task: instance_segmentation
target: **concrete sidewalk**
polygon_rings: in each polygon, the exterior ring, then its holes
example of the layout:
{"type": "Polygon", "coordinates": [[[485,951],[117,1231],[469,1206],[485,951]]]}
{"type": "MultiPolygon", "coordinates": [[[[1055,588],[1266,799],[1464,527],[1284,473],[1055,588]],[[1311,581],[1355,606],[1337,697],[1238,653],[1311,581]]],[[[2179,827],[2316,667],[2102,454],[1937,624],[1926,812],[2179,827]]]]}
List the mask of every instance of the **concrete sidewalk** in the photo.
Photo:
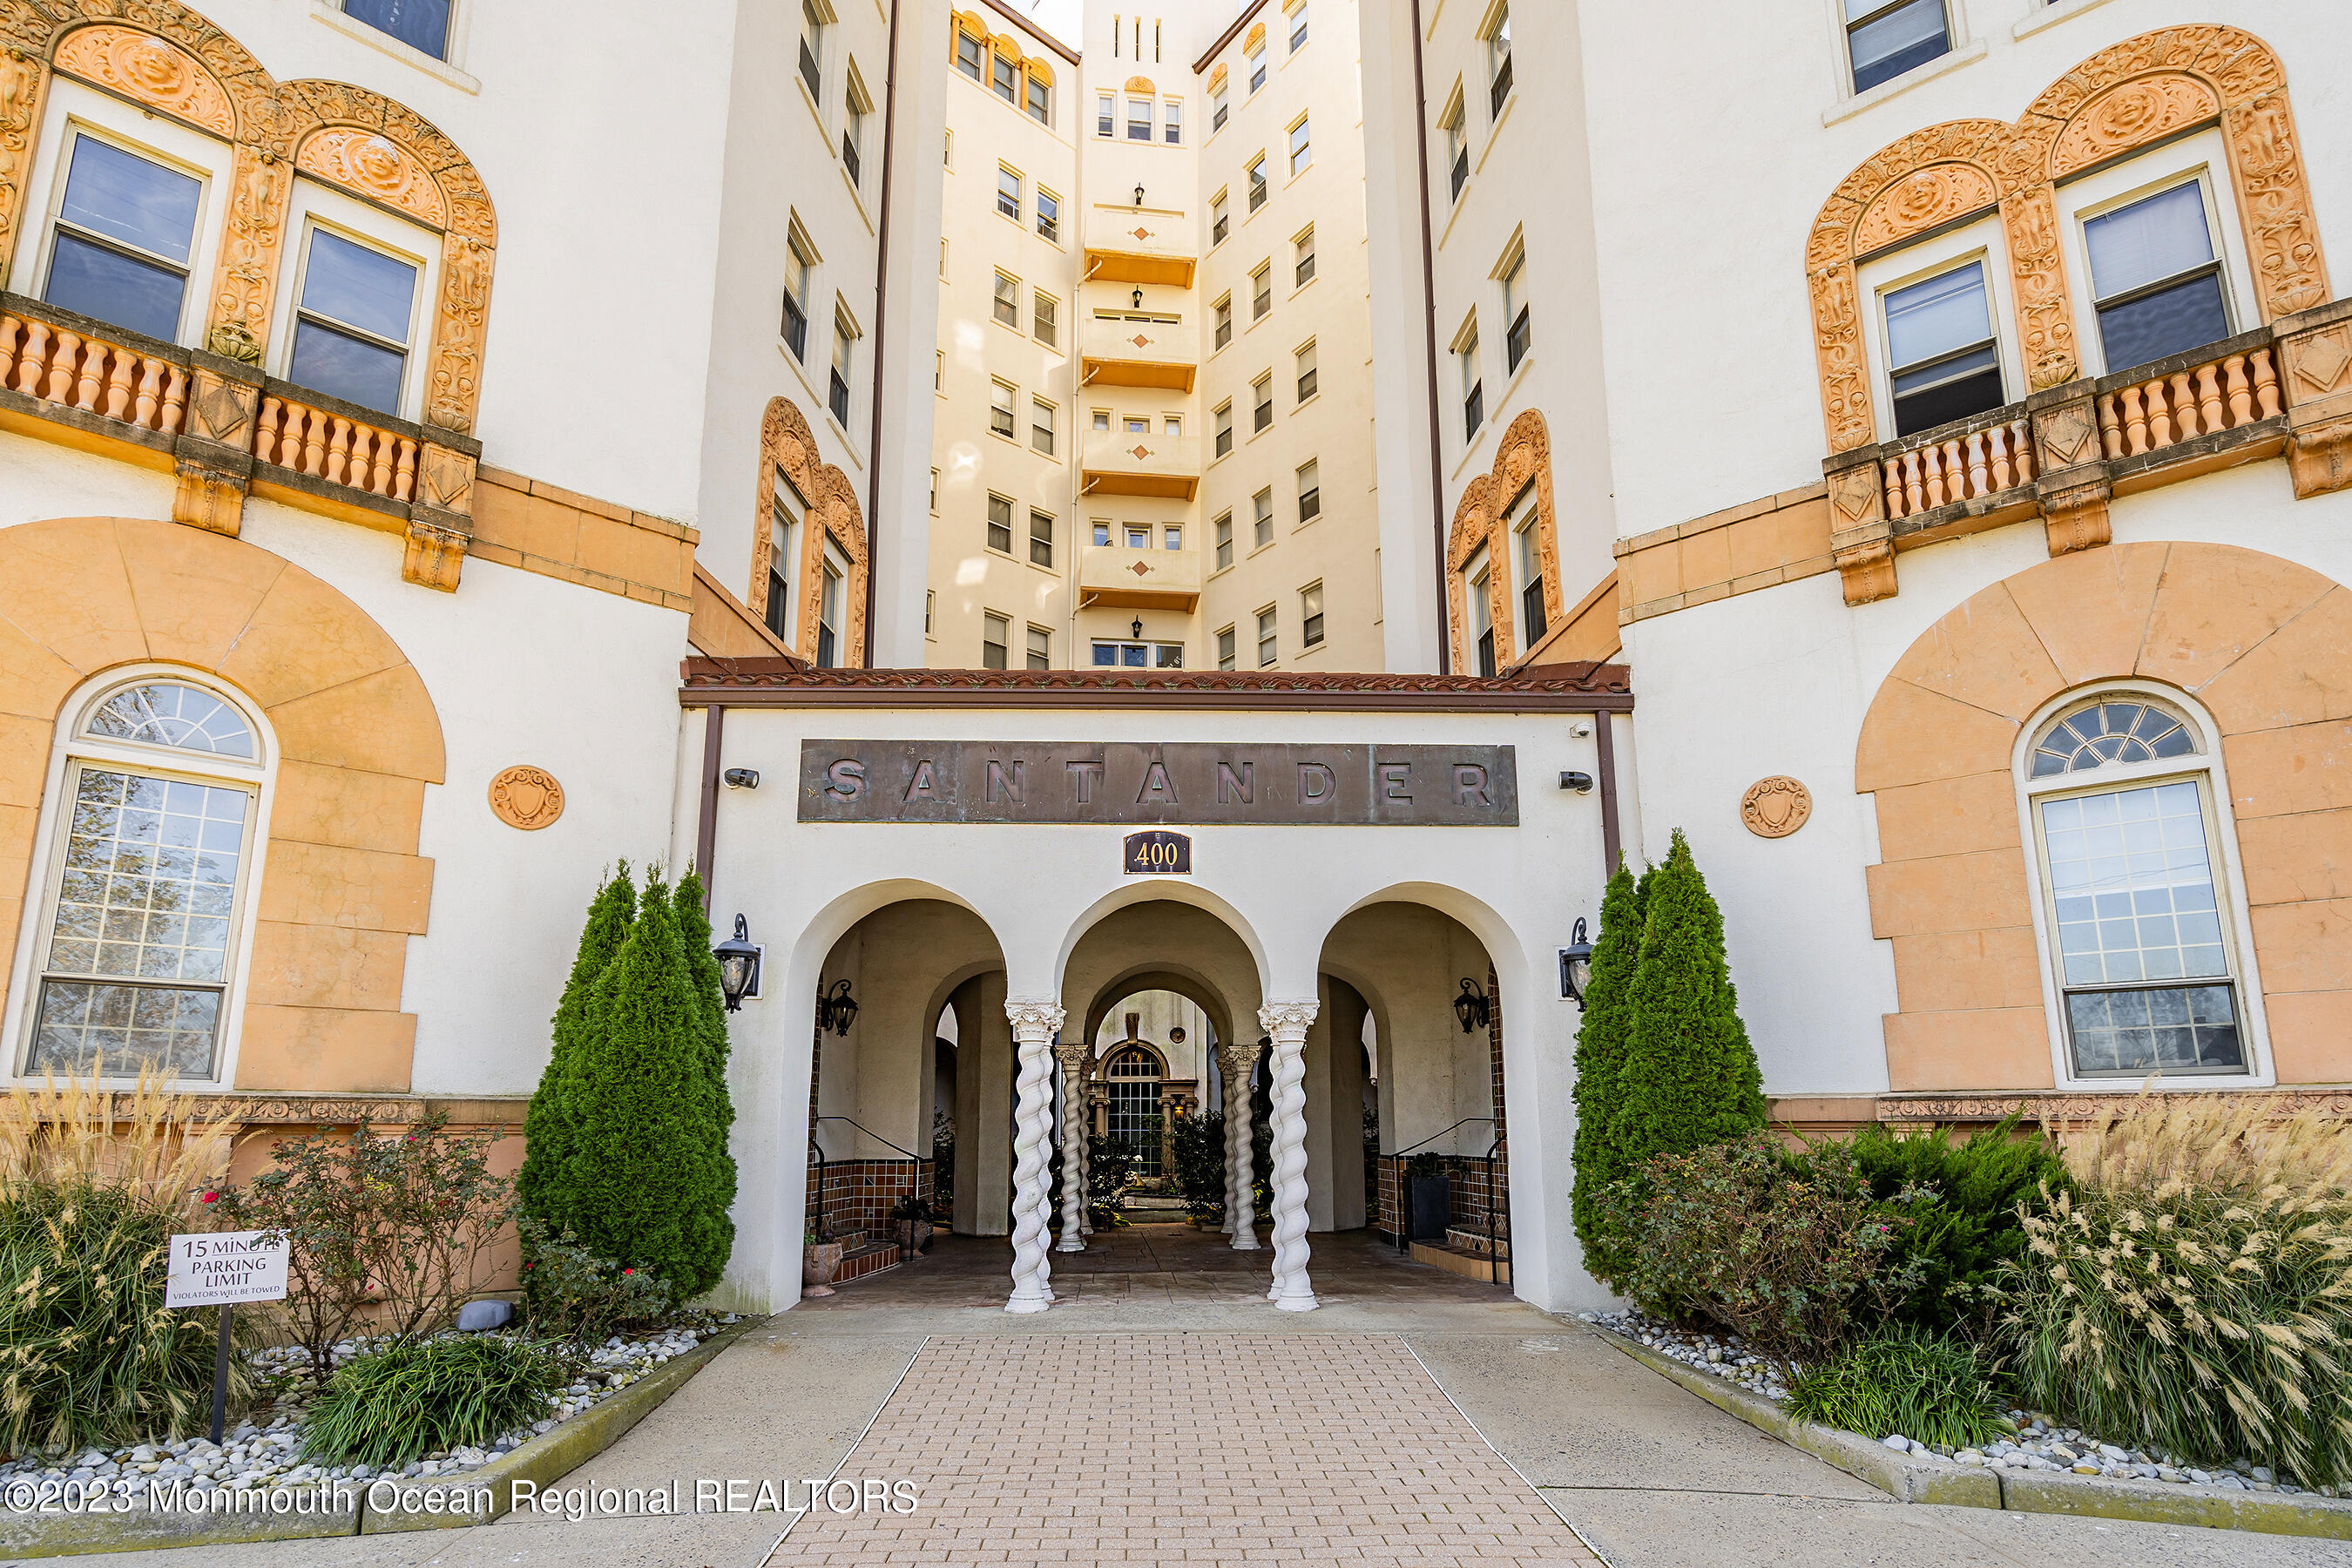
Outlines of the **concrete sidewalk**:
{"type": "MultiPolygon", "coordinates": [[[[894,1541],[914,1562],[981,1563],[986,1550],[951,1528],[1004,1502],[981,1484],[1037,1469],[1045,1439],[1095,1434],[1045,1466],[1137,1480],[1113,1500],[1140,1534],[1114,1545],[1100,1532],[1069,1541],[1057,1563],[1197,1561],[1184,1535],[1221,1520],[1268,1466],[1223,1468],[1268,1422],[1301,1420],[1299,1387],[1333,1432],[1367,1436],[1339,1483],[1356,1484],[1383,1464],[1382,1435],[1416,1424],[1423,1450],[1450,1463],[1443,1420],[1428,1412],[1441,1389],[1481,1438],[1613,1568],[2293,1568],[2352,1563],[2352,1548],[2338,1543],[2166,1526],[1906,1505],[1747,1426],[1629,1359],[1591,1332],[1479,1285],[1403,1261],[1361,1235],[1314,1237],[1319,1312],[1281,1314],[1264,1300],[1266,1254],[1232,1254],[1217,1237],[1168,1226],[1118,1232],[1086,1254],[1055,1257],[1056,1309],[1024,1318],[1002,1312],[1003,1245],[954,1239],[932,1256],[792,1311],[749,1333],[566,1486],[648,1487],[698,1479],[828,1477],[837,1465],[969,1462],[966,1482],[934,1480],[921,1510],[944,1534],[894,1541]],[[1142,1385],[1117,1368],[1125,1352],[1143,1357],[1134,1370],[1258,1364],[1269,1373],[1218,1383],[1215,1408],[1229,1411],[1163,1453],[1098,1451],[1141,1430],[1172,1440],[1177,1427],[1104,1421],[1138,1403],[1142,1385]],[[1358,1352],[1342,1336],[1374,1336],[1412,1359],[1384,1360],[1376,1399],[1333,1372],[1286,1391],[1272,1373],[1358,1352]],[[963,1367],[1027,1366],[1023,1399],[968,1398],[974,1384],[939,1355],[916,1359],[927,1341],[961,1343],[963,1367]],[[923,1457],[927,1426],[952,1403],[958,1435],[923,1457]],[[1066,1337],[990,1356],[982,1340],[1066,1337]],[[1395,1404],[1423,1367],[1433,1382],[1419,1403],[1395,1404]],[[887,1403],[891,1411],[859,1459],[851,1453],[887,1403]]],[[[636,1568],[757,1568],[821,1561],[882,1561],[821,1514],[784,1534],[790,1517],[765,1512],[585,1521],[510,1518],[485,1527],[427,1533],[137,1553],[94,1560],[152,1568],[418,1568],[555,1563],[636,1568]]],[[[1379,1532],[1389,1561],[1487,1561],[1399,1517],[1379,1532]]],[[[1328,1535],[1294,1562],[1353,1561],[1363,1542],[1328,1535]]],[[[1570,1543],[1515,1561],[1571,1562],[1582,1550],[1570,1543]]],[[[1511,1479],[1490,1513],[1517,1516],[1511,1479]]]]}

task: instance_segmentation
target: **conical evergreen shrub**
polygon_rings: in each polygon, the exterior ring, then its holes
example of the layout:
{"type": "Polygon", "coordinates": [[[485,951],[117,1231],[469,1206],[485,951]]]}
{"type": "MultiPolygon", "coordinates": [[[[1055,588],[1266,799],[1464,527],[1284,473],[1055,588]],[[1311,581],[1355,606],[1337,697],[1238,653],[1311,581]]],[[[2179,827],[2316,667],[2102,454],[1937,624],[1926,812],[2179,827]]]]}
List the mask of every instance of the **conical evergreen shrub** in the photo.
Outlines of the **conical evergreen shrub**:
{"type": "Polygon", "coordinates": [[[552,1019],[551,1057],[525,1114],[526,1157],[517,1177],[517,1192],[526,1212],[543,1220],[551,1217],[550,1205],[559,1201],[551,1188],[571,1151],[571,1132],[567,1096],[561,1086],[586,1024],[588,998],[593,985],[618,950],[635,915],[635,892],[625,860],[599,889],[590,905],[574,963],[552,1019]]]}
{"type": "Polygon", "coordinates": [[[1622,861],[1604,891],[1575,1055],[1576,1079],[1574,1096],[1577,1121],[1572,1155],[1572,1215],[1587,1270],[1597,1278],[1613,1279],[1620,1268],[1603,1222],[1601,1194],[1626,1173],[1612,1138],[1632,1022],[1632,992],[1643,931],[1643,893],[1651,879],[1647,873],[1639,883],[1622,861]]]}
{"type": "Polygon", "coordinates": [[[702,1021],[704,1089],[710,1102],[717,1166],[712,1191],[721,1216],[724,1243],[709,1267],[714,1285],[730,1253],[733,1236],[731,1207],[737,1190],[737,1170],[729,1146],[734,1115],[728,1080],[730,1048],[720,969],[714,952],[714,932],[707,912],[704,889],[697,871],[691,866],[677,885],[674,900],[681,942],[702,1021]]]}
{"type": "Polygon", "coordinates": [[[1611,1139],[1620,1171],[1632,1175],[1654,1156],[1729,1141],[1767,1124],[1759,1067],[1738,1014],[1736,993],[1728,973],[1721,913],[1706,887],[1682,831],[1675,830],[1668,856],[1649,879],[1643,907],[1643,934],[1631,993],[1631,1023],[1611,1139]]]}
{"type": "Polygon", "coordinates": [[[699,1295],[718,1282],[731,1240],[727,1211],[732,1186],[721,1116],[709,1089],[709,1047],[705,1014],[682,940],[672,889],[654,876],[638,900],[636,918],[587,995],[583,1026],[556,1086],[562,1102],[565,1145],[561,1164],[542,1185],[541,1216],[556,1231],[569,1228],[590,1253],[648,1271],[670,1283],[682,1300],[699,1295]]]}

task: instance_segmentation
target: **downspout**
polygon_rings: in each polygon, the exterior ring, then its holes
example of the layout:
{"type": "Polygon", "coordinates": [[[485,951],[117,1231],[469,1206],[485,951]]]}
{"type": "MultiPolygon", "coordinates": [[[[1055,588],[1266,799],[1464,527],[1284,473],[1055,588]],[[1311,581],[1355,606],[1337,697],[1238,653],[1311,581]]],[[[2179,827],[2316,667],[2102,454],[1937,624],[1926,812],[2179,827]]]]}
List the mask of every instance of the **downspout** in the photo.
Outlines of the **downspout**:
{"type": "Polygon", "coordinates": [[[710,907],[713,893],[717,804],[721,774],[721,742],[725,708],[715,701],[707,708],[701,776],[698,794],[698,815],[694,867],[702,879],[706,916],[710,907]]]}
{"type": "Polygon", "coordinates": [[[1429,442],[1434,537],[1435,584],[1439,612],[1438,673],[1452,674],[1450,608],[1446,588],[1446,526],[1443,475],[1432,223],[1421,0],[1412,0],[1412,53],[1415,79],[1414,131],[1419,176],[1422,261],[1423,273],[1429,442]]]}
{"type": "Polygon", "coordinates": [[[1622,853],[1621,830],[1619,818],[1618,786],[1613,742],[1613,714],[1602,710],[1592,715],[1597,750],[1596,769],[1599,776],[1604,860],[1603,881],[1616,874],[1622,853]]]}
{"type": "Polygon", "coordinates": [[[865,646],[861,651],[864,667],[874,668],[879,512],[883,469],[880,447],[883,427],[884,357],[887,345],[887,279],[892,212],[891,201],[895,152],[896,71],[899,37],[899,0],[891,0],[889,14],[890,37],[886,63],[884,149],[879,196],[880,213],[878,230],[872,408],[869,440],[869,461],[872,465],[866,521],[867,574],[865,595],[865,646]]]}

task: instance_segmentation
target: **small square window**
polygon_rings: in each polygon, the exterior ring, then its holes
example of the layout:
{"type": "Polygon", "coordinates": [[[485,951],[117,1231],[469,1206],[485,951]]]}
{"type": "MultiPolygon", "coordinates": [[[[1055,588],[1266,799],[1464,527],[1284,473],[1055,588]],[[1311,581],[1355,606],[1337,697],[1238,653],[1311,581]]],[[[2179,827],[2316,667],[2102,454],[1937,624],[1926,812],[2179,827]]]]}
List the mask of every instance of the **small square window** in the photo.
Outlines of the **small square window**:
{"type": "Polygon", "coordinates": [[[1150,530],[1147,524],[1127,524],[1123,531],[1125,548],[1131,550],[1144,550],[1150,548],[1150,530]]]}

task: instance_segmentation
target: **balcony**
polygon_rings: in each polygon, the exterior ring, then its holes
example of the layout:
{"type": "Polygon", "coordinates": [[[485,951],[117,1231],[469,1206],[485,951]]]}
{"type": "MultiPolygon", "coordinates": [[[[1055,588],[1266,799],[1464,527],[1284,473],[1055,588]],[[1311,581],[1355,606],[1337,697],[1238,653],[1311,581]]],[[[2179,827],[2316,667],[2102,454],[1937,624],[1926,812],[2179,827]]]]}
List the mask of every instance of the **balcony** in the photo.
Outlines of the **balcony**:
{"type": "Polygon", "coordinates": [[[1148,312],[1097,311],[1082,323],[1081,336],[1081,384],[1167,389],[1189,395],[1192,391],[1197,369],[1197,326],[1190,321],[1148,312]]]}
{"type": "Polygon", "coordinates": [[[1086,547],[1081,555],[1078,582],[1081,608],[1100,607],[1176,610],[1189,614],[1197,607],[1202,585],[1199,555],[1189,550],[1160,550],[1097,545],[1086,547]]]}
{"type": "Polygon", "coordinates": [[[1122,495],[1192,500],[1196,494],[1201,467],[1195,437],[1118,431],[1088,431],[1083,443],[1081,459],[1081,495],[1122,495]]]}
{"type": "Polygon", "coordinates": [[[472,489],[481,445],[454,431],[415,424],[265,376],[253,365],[142,336],[15,294],[0,293],[0,428],[175,474],[174,521],[235,537],[240,531],[245,497],[254,494],[405,537],[403,578],[418,584],[454,592],[472,531],[472,489]]]}
{"type": "Polygon", "coordinates": [[[1087,280],[1192,288],[1198,247],[1188,213],[1141,205],[1097,205],[1088,208],[1086,220],[1087,280]]]}

